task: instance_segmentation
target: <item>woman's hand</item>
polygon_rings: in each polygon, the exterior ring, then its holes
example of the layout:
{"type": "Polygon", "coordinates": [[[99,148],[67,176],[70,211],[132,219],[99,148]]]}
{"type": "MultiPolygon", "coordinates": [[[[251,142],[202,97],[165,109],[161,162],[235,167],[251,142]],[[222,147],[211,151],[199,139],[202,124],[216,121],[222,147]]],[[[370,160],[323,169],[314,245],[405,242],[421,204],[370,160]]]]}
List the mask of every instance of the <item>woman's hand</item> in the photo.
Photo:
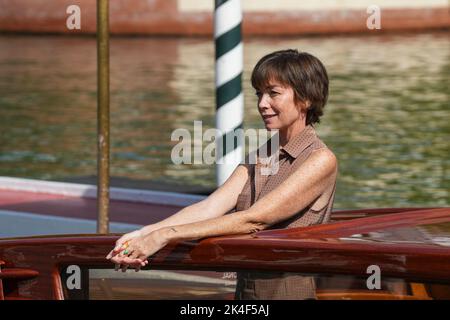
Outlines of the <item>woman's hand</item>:
{"type": "MultiPolygon", "coordinates": [[[[147,235],[142,235],[132,238],[128,240],[126,248],[119,251],[119,253],[109,258],[113,262],[120,267],[124,273],[129,266],[134,267],[138,272],[142,266],[143,267],[148,264],[147,258],[155,253],[165,246],[169,242],[155,232],[152,232],[147,235]]],[[[116,266],[116,270],[118,269],[116,266]]]]}
{"type": "Polygon", "coordinates": [[[126,243],[135,238],[142,236],[143,234],[142,230],[141,229],[123,235],[122,237],[117,240],[114,248],[110,251],[106,257],[106,259],[110,259],[118,254],[125,249],[124,246],[126,243]]]}

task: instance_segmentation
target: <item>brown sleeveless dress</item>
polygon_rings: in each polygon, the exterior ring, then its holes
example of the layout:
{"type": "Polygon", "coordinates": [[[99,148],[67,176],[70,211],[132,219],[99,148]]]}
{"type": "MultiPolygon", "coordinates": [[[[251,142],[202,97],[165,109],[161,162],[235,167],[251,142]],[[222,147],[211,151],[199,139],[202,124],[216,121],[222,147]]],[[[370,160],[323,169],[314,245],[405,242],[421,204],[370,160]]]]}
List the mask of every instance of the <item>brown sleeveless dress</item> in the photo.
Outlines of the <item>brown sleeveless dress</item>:
{"type": "MultiPolygon", "coordinates": [[[[316,134],[315,129],[309,124],[301,133],[291,139],[285,146],[280,149],[279,155],[278,172],[272,175],[261,174],[261,164],[248,164],[248,157],[244,165],[248,167],[249,176],[241,194],[239,195],[235,211],[245,210],[278,186],[303,163],[311,154],[315,150],[327,147],[316,134]]],[[[288,273],[244,272],[238,272],[235,299],[251,300],[256,299],[316,299],[314,278],[288,273]]],[[[326,186],[324,193],[315,200],[308,206],[290,218],[268,228],[274,229],[300,227],[329,222],[334,199],[337,173],[336,171],[335,179],[326,186]]]]}

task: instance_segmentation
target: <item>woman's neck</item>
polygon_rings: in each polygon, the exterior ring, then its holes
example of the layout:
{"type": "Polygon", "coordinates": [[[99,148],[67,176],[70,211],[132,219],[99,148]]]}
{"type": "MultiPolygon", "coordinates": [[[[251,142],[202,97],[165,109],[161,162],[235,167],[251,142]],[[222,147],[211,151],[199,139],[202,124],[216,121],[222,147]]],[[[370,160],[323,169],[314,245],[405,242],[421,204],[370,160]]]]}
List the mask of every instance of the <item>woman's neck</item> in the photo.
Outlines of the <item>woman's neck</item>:
{"type": "Polygon", "coordinates": [[[281,147],[283,147],[289,142],[291,138],[296,136],[302,132],[305,129],[306,125],[303,121],[303,123],[299,121],[294,123],[290,126],[279,130],[280,144],[281,147]]]}

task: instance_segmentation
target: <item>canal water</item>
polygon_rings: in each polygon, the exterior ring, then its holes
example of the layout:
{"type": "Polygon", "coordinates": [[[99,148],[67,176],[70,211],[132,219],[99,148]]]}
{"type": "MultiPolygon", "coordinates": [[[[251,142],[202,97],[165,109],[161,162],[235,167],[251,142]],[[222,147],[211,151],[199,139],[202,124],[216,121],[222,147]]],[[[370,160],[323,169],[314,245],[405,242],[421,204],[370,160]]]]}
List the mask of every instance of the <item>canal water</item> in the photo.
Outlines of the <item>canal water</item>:
{"type": "MultiPolygon", "coordinates": [[[[450,126],[450,48],[448,32],[422,34],[301,38],[263,38],[247,40],[244,44],[244,60],[245,128],[264,128],[256,108],[256,97],[249,81],[252,68],[259,58],[269,52],[284,48],[295,48],[315,54],[326,65],[331,81],[329,102],[317,131],[322,139],[338,156],[339,172],[335,208],[391,207],[404,206],[444,206],[450,204],[449,154],[450,126]]],[[[0,175],[50,180],[71,181],[96,174],[96,43],[93,37],[21,36],[2,35],[0,39],[0,175]]],[[[212,190],[215,186],[214,165],[174,165],[171,160],[171,151],[176,142],[170,140],[171,134],[178,127],[193,131],[194,120],[203,120],[203,130],[214,127],[214,47],[211,39],[162,38],[112,38],[111,43],[111,144],[112,176],[139,182],[150,180],[157,184],[190,185],[212,190]]]]}

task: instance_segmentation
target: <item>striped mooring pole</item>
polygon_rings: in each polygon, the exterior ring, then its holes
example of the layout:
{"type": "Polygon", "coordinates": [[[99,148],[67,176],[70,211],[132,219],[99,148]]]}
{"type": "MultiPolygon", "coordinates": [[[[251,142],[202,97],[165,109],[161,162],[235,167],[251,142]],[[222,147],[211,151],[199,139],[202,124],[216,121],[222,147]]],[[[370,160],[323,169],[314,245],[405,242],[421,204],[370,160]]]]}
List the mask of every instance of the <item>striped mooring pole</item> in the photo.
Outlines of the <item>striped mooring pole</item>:
{"type": "Polygon", "coordinates": [[[244,110],[244,102],[242,90],[243,54],[243,49],[241,33],[242,15],[240,0],[215,0],[214,28],[215,46],[216,71],[215,75],[216,97],[216,127],[221,133],[221,137],[217,139],[216,153],[217,152],[216,178],[218,186],[222,185],[232,173],[237,166],[243,159],[243,139],[242,135],[236,135],[236,130],[242,129],[244,110]]]}

